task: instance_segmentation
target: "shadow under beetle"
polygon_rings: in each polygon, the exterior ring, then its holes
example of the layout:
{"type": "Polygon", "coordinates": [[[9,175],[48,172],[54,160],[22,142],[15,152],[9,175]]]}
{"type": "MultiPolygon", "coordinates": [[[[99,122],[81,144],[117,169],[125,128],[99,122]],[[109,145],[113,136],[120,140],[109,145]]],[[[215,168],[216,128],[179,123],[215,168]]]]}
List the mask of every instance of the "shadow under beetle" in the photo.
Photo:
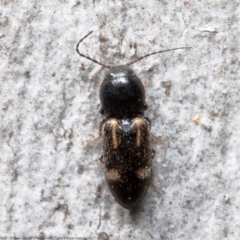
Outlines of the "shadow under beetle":
{"type": "Polygon", "coordinates": [[[160,53],[170,51],[189,48],[187,47],[175,48],[151,53],[143,56],[125,65],[113,66],[107,65],[102,63],[83,54],[79,50],[79,44],[93,32],[91,31],[78,42],[76,50],[80,56],[109,69],[100,87],[100,112],[104,117],[100,124],[99,135],[103,137],[103,146],[102,153],[99,160],[104,164],[105,175],[108,186],[112,194],[119,204],[125,208],[130,209],[137,205],[143,198],[147,191],[151,180],[152,170],[152,160],[155,154],[155,150],[151,147],[150,140],[151,135],[150,131],[151,123],[149,119],[144,116],[144,112],[148,106],[145,99],[145,90],[141,81],[135,73],[128,66],[149,56],[160,53]]]}

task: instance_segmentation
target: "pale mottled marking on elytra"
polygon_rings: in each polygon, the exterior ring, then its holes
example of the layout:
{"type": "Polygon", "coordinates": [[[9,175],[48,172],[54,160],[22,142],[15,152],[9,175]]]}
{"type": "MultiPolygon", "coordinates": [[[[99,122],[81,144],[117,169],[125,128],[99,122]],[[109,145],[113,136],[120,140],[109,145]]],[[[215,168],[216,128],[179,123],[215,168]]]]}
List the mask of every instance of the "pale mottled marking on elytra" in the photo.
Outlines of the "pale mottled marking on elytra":
{"type": "Polygon", "coordinates": [[[151,168],[147,167],[143,167],[143,168],[138,169],[136,172],[138,178],[141,179],[149,178],[151,174],[151,168]]]}
{"type": "Polygon", "coordinates": [[[141,127],[143,123],[143,119],[141,118],[135,118],[134,122],[136,125],[136,134],[137,132],[136,137],[136,146],[140,146],[141,136],[141,127]]]}
{"type": "Polygon", "coordinates": [[[119,181],[121,179],[121,175],[120,175],[118,170],[113,168],[114,169],[107,170],[106,173],[106,178],[109,180],[115,181],[119,181]]]}
{"type": "Polygon", "coordinates": [[[111,119],[109,122],[110,125],[112,129],[112,133],[113,147],[116,149],[118,146],[118,142],[116,130],[117,126],[118,123],[116,119],[111,119]]]}

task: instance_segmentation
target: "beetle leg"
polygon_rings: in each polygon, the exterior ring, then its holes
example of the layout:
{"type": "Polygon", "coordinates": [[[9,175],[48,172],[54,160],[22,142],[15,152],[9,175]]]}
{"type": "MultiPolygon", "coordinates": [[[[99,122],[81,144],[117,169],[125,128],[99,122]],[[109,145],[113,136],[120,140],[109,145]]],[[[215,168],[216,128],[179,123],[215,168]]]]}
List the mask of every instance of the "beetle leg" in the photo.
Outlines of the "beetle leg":
{"type": "Polygon", "coordinates": [[[99,110],[100,114],[104,114],[104,110],[102,106],[103,105],[99,105],[99,110]]]}
{"type": "Polygon", "coordinates": [[[103,151],[99,157],[100,162],[103,164],[105,163],[105,161],[103,153],[103,151]]]}
{"type": "Polygon", "coordinates": [[[143,84],[144,88],[148,85],[149,79],[148,78],[144,78],[143,80],[143,84]]]}
{"type": "MultiPolygon", "coordinates": [[[[146,111],[148,109],[148,105],[145,101],[144,106],[146,111]]],[[[147,118],[145,118],[149,120],[148,121],[150,120],[147,118]]]]}
{"type": "MultiPolygon", "coordinates": [[[[145,117],[144,117],[149,124],[149,129],[151,129],[152,122],[149,118],[145,117]]],[[[146,108],[148,108],[148,104],[146,103],[145,102],[146,108]]]]}
{"type": "Polygon", "coordinates": [[[151,138],[152,138],[157,141],[157,142],[165,147],[168,147],[169,143],[170,142],[167,142],[158,137],[152,133],[150,133],[151,138]]]}
{"type": "Polygon", "coordinates": [[[100,122],[99,129],[99,135],[91,140],[88,141],[83,144],[83,148],[84,148],[92,144],[98,140],[102,137],[102,128],[105,121],[104,119],[100,122]]]}
{"type": "Polygon", "coordinates": [[[156,151],[153,147],[152,149],[152,151],[151,155],[152,159],[153,159],[156,153],[156,151]]]}
{"type": "Polygon", "coordinates": [[[157,185],[155,185],[155,183],[153,181],[152,179],[150,183],[151,187],[153,187],[153,188],[157,193],[159,191],[159,187],[158,189],[157,185]]]}

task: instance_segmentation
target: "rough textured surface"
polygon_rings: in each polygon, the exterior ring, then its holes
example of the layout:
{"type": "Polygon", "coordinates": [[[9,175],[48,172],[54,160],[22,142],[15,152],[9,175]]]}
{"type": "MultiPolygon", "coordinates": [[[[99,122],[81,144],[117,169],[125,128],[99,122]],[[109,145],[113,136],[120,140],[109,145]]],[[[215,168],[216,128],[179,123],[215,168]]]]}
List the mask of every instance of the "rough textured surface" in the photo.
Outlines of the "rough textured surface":
{"type": "Polygon", "coordinates": [[[88,239],[179,239],[231,239],[235,240],[240,238],[240,216],[239,212],[240,192],[240,139],[239,57],[240,15],[239,1],[216,0],[196,1],[181,0],[117,1],[98,0],[92,1],[26,1],[16,1],[2,0],[0,4],[0,46],[1,54],[0,75],[1,129],[0,162],[0,236],[71,237],[84,237],[88,239]],[[75,51],[77,41],[90,30],[95,31],[81,46],[82,51],[97,59],[110,64],[122,64],[155,50],[184,46],[192,46],[191,50],[182,50],[153,56],[135,64],[133,68],[141,79],[149,79],[146,88],[149,107],[146,114],[152,121],[152,132],[168,143],[168,147],[156,145],[157,152],[154,161],[154,187],[150,187],[144,200],[135,211],[129,212],[117,204],[109,193],[98,157],[101,147],[98,143],[83,150],[81,145],[98,134],[98,125],[101,117],[98,111],[98,92],[105,70],[93,63],[78,56],[75,51]]]}

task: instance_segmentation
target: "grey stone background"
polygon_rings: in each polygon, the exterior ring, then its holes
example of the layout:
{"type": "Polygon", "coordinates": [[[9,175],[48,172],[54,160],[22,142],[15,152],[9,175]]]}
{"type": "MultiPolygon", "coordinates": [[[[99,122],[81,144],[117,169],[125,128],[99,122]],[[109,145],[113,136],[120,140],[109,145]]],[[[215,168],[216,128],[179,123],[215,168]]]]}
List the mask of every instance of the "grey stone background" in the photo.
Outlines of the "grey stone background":
{"type": "Polygon", "coordinates": [[[215,0],[194,1],[186,0],[113,1],[109,0],[16,1],[2,0],[0,4],[0,92],[1,114],[0,177],[0,237],[30,237],[46,239],[50,237],[70,237],[92,239],[220,239],[240,239],[240,160],[240,131],[239,64],[240,12],[239,1],[215,0]],[[78,56],[75,51],[76,42],[91,30],[95,32],[81,44],[81,51],[103,62],[114,64],[124,64],[144,54],[163,49],[185,46],[191,46],[192,50],[181,50],[152,56],[131,66],[141,79],[147,81],[146,90],[149,107],[145,115],[152,119],[152,132],[166,142],[168,146],[156,145],[156,155],[153,162],[154,173],[153,183],[142,203],[133,211],[126,210],[116,203],[106,186],[102,167],[98,159],[102,143],[96,143],[84,149],[81,145],[96,136],[101,116],[98,111],[98,91],[105,72],[102,67],[78,56]]]}

